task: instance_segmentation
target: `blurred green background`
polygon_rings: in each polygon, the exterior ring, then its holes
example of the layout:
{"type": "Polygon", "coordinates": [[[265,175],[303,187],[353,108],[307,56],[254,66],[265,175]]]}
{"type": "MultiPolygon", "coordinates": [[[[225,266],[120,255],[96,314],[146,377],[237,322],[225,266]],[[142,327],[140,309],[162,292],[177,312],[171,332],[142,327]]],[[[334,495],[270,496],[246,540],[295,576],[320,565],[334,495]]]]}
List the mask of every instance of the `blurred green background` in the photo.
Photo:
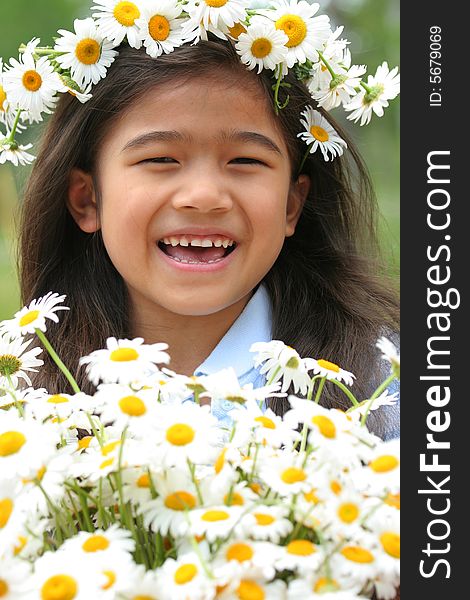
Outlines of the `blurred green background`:
{"type": "MultiPolygon", "coordinates": [[[[342,121],[348,126],[365,158],[371,172],[381,210],[381,240],[391,273],[397,274],[399,259],[399,98],[394,100],[382,119],[374,117],[370,126],[361,128],[342,121]]],[[[345,25],[344,36],[351,41],[350,48],[354,64],[366,64],[371,74],[383,60],[387,60],[390,67],[399,64],[399,0],[320,0],[320,13],[327,12],[334,25],[345,25]]],[[[4,6],[0,23],[0,55],[6,63],[11,56],[17,56],[18,45],[35,37],[40,37],[43,44],[50,44],[58,28],[73,29],[73,19],[89,16],[90,0],[43,0],[39,3],[28,0],[16,0],[4,6]]],[[[17,208],[21,200],[21,193],[31,167],[13,168],[8,165],[0,165],[0,319],[9,318],[20,308],[16,271],[15,236],[17,208]]],[[[41,134],[41,124],[31,129],[22,136],[22,143],[35,142],[41,134]]]]}

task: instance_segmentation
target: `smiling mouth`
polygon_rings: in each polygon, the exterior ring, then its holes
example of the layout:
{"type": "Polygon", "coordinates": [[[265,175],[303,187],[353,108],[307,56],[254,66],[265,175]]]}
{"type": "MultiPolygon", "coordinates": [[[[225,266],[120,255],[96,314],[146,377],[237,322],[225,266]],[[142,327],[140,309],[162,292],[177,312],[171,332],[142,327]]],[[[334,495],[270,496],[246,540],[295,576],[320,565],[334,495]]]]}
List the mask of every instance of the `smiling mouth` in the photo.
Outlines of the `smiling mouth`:
{"type": "Polygon", "coordinates": [[[177,262],[188,264],[210,264],[220,262],[226,258],[230,254],[234,251],[237,245],[233,240],[226,240],[223,244],[217,245],[213,243],[202,246],[200,240],[182,244],[170,241],[166,238],[158,242],[158,246],[162,252],[177,262]]]}

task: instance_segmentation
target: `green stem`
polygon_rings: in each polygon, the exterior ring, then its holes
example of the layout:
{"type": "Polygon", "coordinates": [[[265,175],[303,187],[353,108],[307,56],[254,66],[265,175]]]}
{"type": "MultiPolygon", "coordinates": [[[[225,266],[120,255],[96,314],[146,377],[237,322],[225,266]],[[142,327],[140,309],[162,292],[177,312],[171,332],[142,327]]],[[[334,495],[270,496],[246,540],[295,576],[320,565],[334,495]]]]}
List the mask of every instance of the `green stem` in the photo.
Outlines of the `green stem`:
{"type": "Polygon", "coordinates": [[[298,175],[300,175],[307,159],[313,146],[314,142],[312,142],[312,143],[308,145],[307,149],[303,157],[300,165],[298,171],[298,175]]]}
{"type": "Polygon", "coordinates": [[[7,390],[11,397],[13,398],[14,404],[18,411],[20,415],[20,416],[24,418],[24,411],[20,401],[19,402],[14,391],[15,389],[12,383],[11,376],[8,372],[5,375],[9,385],[11,389],[7,390]]]}
{"type": "MultiPolygon", "coordinates": [[[[53,50],[53,48],[49,47],[39,47],[39,46],[34,49],[33,55],[38,56],[57,56],[65,54],[65,52],[53,50]]],[[[19,48],[19,53],[24,54],[26,50],[26,44],[21,44],[19,48]]]]}
{"type": "Polygon", "coordinates": [[[358,401],[349,389],[341,382],[335,379],[330,379],[329,381],[341,389],[342,389],[345,394],[351,401],[354,406],[359,406],[359,402],[358,401]]]}
{"type": "Polygon", "coordinates": [[[360,84],[367,93],[371,93],[372,89],[372,88],[365,83],[366,82],[361,81],[360,84]]]}
{"type": "Polygon", "coordinates": [[[199,485],[195,476],[195,467],[191,461],[187,457],[187,462],[190,472],[192,481],[195,486],[198,498],[198,501],[202,507],[204,503],[202,495],[200,490],[199,485]]]}
{"type": "Polygon", "coordinates": [[[374,401],[383,391],[389,387],[389,386],[396,378],[394,374],[391,374],[375,391],[372,395],[369,401],[365,412],[361,419],[361,425],[364,426],[372,405],[374,401]]]}
{"type": "Polygon", "coordinates": [[[61,360],[49,342],[45,335],[40,329],[36,328],[35,331],[44,346],[51,357],[70,383],[75,393],[80,393],[80,389],[77,383],[73,377],[70,372],[61,360]]]}
{"type": "Polygon", "coordinates": [[[282,78],[282,65],[278,65],[276,69],[277,71],[276,79],[276,83],[274,87],[274,106],[275,114],[278,115],[279,113],[279,109],[282,109],[286,107],[289,101],[289,94],[284,103],[280,105],[279,98],[279,91],[281,86],[282,78]]]}
{"type": "Polygon", "coordinates": [[[327,60],[324,56],[322,52],[318,50],[318,53],[321,60],[324,64],[333,78],[335,78],[337,75],[327,60]]]}
{"type": "Polygon", "coordinates": [[[8,142],[14,142],[15,138],[15,136],[19,121],[22,110],[23,109],[18,109],[17,112],[13,126],[9,136],[7,139],[8,142]]]}

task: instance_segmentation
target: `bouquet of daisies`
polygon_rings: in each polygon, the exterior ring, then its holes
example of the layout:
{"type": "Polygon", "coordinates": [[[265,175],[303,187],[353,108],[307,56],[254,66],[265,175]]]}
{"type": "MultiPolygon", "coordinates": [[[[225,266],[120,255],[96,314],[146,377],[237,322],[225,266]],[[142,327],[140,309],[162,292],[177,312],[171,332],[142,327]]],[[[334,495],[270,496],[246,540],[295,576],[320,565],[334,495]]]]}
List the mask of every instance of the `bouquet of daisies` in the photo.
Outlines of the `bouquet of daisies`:
{"type": "Polygon", "coordinates": [[[267,378],[266,387],[241,386],[232,370],[205,377],[185,377],[165,368],[169,360],[165,344],[145,345],[142,340],[108,340],[106,349],[98,350],[80,360],[97,389],[94,395],[83,394],[45,336],[51,321],[57,321],[65,297],[50,293],[20,310],[15,317],[0,324],[0,598],[55,600],[183,600],[334,599],[393,598],[399,583],[400,534],[399,521],[399,448],[396,441],[384,442],[368,431],[365,424],[369,411],[394,401],[385,389],[399,373],[399,355],[386,338],[378,343],[391,368],[391,374],[368,400],[359,403],[349,389],[355,376],[329,361],[302,357],[280,341],[253,344],[254,363],[267,378]],[[40,348],[31,348],[37,336],[71,383],[74,393],[53,394],[31,387],[28,373],[41,366],[40,348]],[[350,411],[325,410],[319,403],[326,380],[342,388],[352,402],[350,411]],[[298,395],[289,397],[290,408],[282,419],[265,406],[268,397],[283,395],[292,384],[298,395]],[[220,425],[207,401],[231,403],[230,420],[220,425]]]}

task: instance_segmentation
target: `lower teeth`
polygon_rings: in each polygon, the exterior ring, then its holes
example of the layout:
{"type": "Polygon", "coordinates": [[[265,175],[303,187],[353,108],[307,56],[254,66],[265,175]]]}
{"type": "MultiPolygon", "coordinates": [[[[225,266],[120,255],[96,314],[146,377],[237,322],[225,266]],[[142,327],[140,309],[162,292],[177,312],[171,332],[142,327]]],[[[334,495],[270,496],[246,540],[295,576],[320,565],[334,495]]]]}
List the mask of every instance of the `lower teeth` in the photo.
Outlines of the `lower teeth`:
{"type": "Polygon", "coordinates": [[[190,260],[182,259],[168,255],[166,256],[168,256],[174,260],[181,263],[190,264],[200,264],[198,265],[206,264],[210,264],[214,263],[219,262],[225,258],[226,257],[223,257],[219,259],[206,261],[202,261],[190,260]]]}

